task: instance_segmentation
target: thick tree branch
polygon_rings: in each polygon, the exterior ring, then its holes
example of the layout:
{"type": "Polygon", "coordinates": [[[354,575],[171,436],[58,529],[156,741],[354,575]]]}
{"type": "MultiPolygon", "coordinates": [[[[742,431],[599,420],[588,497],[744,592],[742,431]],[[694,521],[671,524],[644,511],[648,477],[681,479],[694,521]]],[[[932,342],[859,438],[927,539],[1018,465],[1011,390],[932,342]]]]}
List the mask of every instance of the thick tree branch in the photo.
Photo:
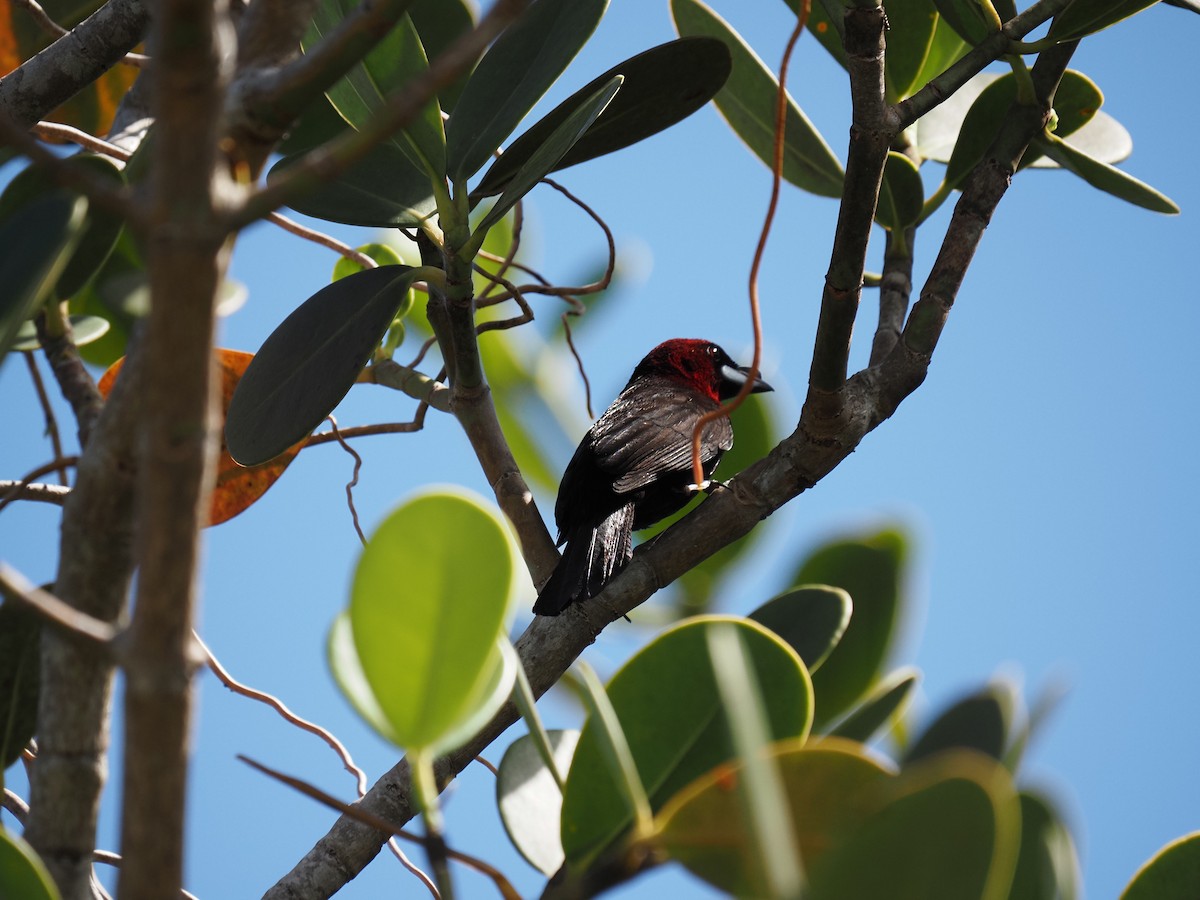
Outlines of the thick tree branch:
{"type": "Polygon", "coordinates": [[[102,75],[144,38],[149,22],[149,6],[142,0],[110,0],[82,23],[0,80],[0,112],[27,129],[102,75]]]}
{"type": "Polygon", "coordinates": [[[216,386],[212,354],[217,295],[225,269],[225,233],[216,224],[216,192],[225,176],[225,162],[218,153],[219,126],[228,66],[224,36],[232,33],[227,4],[218,0],[166,0],[158,6],[153,37],[157,55],[153,101],[156,122],[151,174],[151,229],[147,236],[151,306],[145,333],[146,354],[138,429],[138,450],[142,476],[138,498],[138,592],[125,660],[125,747],[120,894],[124,900],[149,900],[178,894],[182,880],[186,787],[194,672],[198,661],[192,638],[200,532],[207,516],[217,442],[216,386]]]}

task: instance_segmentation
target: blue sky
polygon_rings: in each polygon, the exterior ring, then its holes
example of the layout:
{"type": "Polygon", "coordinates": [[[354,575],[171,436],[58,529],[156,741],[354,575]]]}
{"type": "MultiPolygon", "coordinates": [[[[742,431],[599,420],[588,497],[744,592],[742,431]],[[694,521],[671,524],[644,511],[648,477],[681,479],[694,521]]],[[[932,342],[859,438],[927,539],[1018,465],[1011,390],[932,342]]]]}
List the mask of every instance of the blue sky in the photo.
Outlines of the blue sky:
{"type": "MultiPolygon", "coordinates": [[[[1080,845],[1086,891],[1093,899],[1116,896],[1140,864],[1165,842],[1200,827],[1195,757],[1200,730],[1188,699],[1196,680],[1195,509],[1200,498],[1195,465],[1197,373],[1194,344],[1200,325],[1193,271],[1200,232],[1200,181],[1194,172],[1194,32],[1200,22],[1181,10],[1161,7],[1084,42],[1073,63],[1105,90],[1105,106],[1134,136],[1134,154],[1122,167],[1174,198],[1184,212],[1167,218],[1125,205],[1060,172],[1024,172],[1002,203],[963,286],[925,384],[837,470],[767,523],[759,549],[721,594],[721,609],[745,613],[778,590],[796,558],[828,537],[877,523],[901,523],[915,535],[912,605],[895,663],[913,663],[925,673],[917,714],[926,714],[999,673],[1018,674],[1029,696],[1062,683],[1069,692],[1030,750],[1024,778],[1058,799],[1080,845]]],[[[744,285],[769,186],[767,173],[709,107],[672,130],[629,150],[562,173],[561,180],[605,216],[633,272],[620,296],[579,334],[599,409],[611,400],[646,349],[668,336],[708,336],[743,357],[750,340],[744,285]]],[[[259,505],[206,535],[201,633],[232,673],[336,731],[373,779],[391,766],[396,754],[357,720],[334,686],[324,662],[324,634],[342,604],[358,546],[343,499],[352,463],[328,445],[305,452],[259,505]]],[[[349,797],[353,785],[325,747],[203,677],[189,823],[188,887],[204,898],[255,895],[288,869],[328,829],[333,814],[248,770],[232,757],[241,752],[349,797]]],[[[795,422],[804,388],[836,204],[786,188],[762,277],[767,373],[778,423],[795,422]]],[[[253,351],[292,307],[327,282],[333,256],[258,225],[238,244],[232,274],[250,287],[249,303],[222,324],[224,346],[253,351]]],[[[359,441],[365,464],[355,499],[366,527],[419,484],[443,481],[488,491],[455,422],[432,414],[423,433],[359,441]]],[[[615,62],[674,36],[666,4],[613,0],[607,18],[542,111],[615,62]]],[[[525,895],[540,890],[540,878],[510,850],[496,823],[491,775],[474,766],[452,790],[448,810],[451,843],[500,865],[525,895]]],[[[547,190],[528,204],[534,261],[554,277],[570,281],[604,249],[593,227],[547,190]]],[[[807,37],[793,59],[792,93],[842,158],[849,123],[844,76],[807,37]]],[[[0,372],[0,407],[6,412],[0,475],[14,478],[50,457],[24,367],[12,359],[0,372]]],[[[0,513],[0,555],[38,581],[53,577],[57,538],[57,511],[27,503],[0,513]]],[[[788,28],[785,5],[721,3],[716,6],[774,68],[788,28]]],[[[359,388],[338,413],[343,425],[408,418],[411,403],[375,388],[359,388]]],[[[421,895],[392,859],[380,858],[340,896],[421,895]]],[[[651,631],[614,626],[586,654],[602,673],[611,672],[651,631]]],[[[620,897],[707,896],[700,884],[667,869],[620,890],[620,897]]],[[[928,270],[946,219],[942,214],[927,223],[917,241],[917,284],[928,270]]],[[[120,756],[106,800],[102,843],[115,847],[120,756]]],[[[874,296],[867,292],[854,353],[861,364],[873,326],[874,296]]],[[[466,897],[494,895],[484,882],[463,873],[459,888],[466,897]]],[[[544,703],[551,724],[568,724],[575,714],[568,705],[544,703]]],[[[332,229],[357,244],[372,236],[363,231],[332,229]]],[[[539,317],[557,317],[552,301],[540,300],[539,317]]],[[[495,762],[517,728],[488,753],[495,762]]],[[[875,269],[883,241],[879,232],[871,244],[875,269]]]]}

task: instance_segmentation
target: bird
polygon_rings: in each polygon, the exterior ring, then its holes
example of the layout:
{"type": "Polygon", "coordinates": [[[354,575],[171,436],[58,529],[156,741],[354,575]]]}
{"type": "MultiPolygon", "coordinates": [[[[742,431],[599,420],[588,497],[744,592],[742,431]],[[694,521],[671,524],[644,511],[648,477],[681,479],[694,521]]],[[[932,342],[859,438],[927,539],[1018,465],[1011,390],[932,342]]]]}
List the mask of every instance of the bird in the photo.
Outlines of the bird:
{"type": "MultiPolygon", "coordinates": [[[[733,446],[733,429],[727,416],[707,422],[701,435],[701,459],[705,484],[693,485],[692,448],[694,426],[703,414],[719,409],[723,401],[734,397],[750,377],[749,368],[738,366],[720,346],[707,340],[679,338],[660,343],[639,362],[623,390],[584,436],[562,476],[555,508],[558,547],[564,547],[560,561],[541,590],[532,611],[539,616],[557,616],[577,600],[593,597],[633,558],[632,532],[646,528],[684,507],[697,490],[704,489],[721,456],[733,446]]],[[[773,391],[765,381],[754,377],[750,392],[773,391]]]]}

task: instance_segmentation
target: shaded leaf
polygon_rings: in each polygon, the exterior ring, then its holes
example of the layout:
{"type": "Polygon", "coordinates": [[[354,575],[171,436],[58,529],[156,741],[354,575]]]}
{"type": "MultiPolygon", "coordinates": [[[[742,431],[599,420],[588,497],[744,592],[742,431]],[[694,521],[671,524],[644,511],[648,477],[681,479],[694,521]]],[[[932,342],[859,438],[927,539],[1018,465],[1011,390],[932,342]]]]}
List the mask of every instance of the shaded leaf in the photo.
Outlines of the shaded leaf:
{"type": "Polygon", "coordinates": [[[795,588],[769,601],[750,614],[749,618],[769,629],[790,645],[802,659],[810,673],[815,672],[833,650],[850,622],[853,606],[850,596],[844,590],[818,585],[795,588]]]}
{"type": "MultiPolygon", "coordinates": [[[[667,630],[628,661],[609,683],[607,692],[620,721],[653,809],[658,809],[683,786],[734,755],[715,685],[705,636],[710,622],[728,621],[737,627],[759,683],[772,686],[763,697],[773,739],[806,736],[811,718],[811,683],[799,657],[774,635],[754,623],[731,617],[696,617],[667,630]]],[[[567,780],[562,817],[562,845],[568,861],[576,866],[604,850],[633,820],[606,764],[594,723],[589,720],[584,727],[567,780]]]]}
{"type": "Polygon", "coordinates": [[[1112,166],[1093,158],[1052,135],[1044,135],[1034,139],[1033,143],[1040,151],[1096,188],[1135,205],[1154,212],[1169,214],[1179,214],[1179,208],[1172,200],[1147,184],[1112,166]]]}
{"type": "Polygon", "coordinates": [[[980,43],[998,27],[982,10],[980,0],[933,0],[940,15],[967,44],[974,47],[980,43]]]}
{"type": "MultiPolygon", "coordinates": [[[[356,67],[327,91],[328,99],[341,116],[359,131],[378,115],[390,96],[404,90],[411,80],[429,68],[420,37],[406,12],[356,67]]],[[[445,173],[445,140],[440,109],[435,99],[425,104],[417,115],[391,140],[417,168],[432,178],[443,178],[445,173]]],[[[358,5],[354,0],[320,0],[303,42],[304,47],[311,46],[337,26],[349,11],[358,5]]]]}
{"type": "MultiPolygon", "coordinates": [[[[419,226],[435,212],[436,207],[428,177],[414,167],[395,145],[384,143],[376,146],[361,160],[335,180],[314,183],[309,191],[291,201],[291,208],[306,215],[336,223],[374,227],[398,227],[419,226]]],[[[283,158],[272,168],[271,173],[285,171],[305,158],[303,153],[283,158]]]]}
{"type": "Polygon", "coordinates": [[[304,438],[336,407],[355,381],[407,296],[413,270],[405,266],[383,266],[352,275],[330,284],[304,302],[278,326],[252,360],[233,395],[227,414],[225,435],[230,455],[242,465],[256,465],[270,460],[304,438]]]}
{"type": "Polygon", "coordinates": [[[40,676],[40,649],[41,621],[37,614],[23,604],[7,598],[0,606],[0,774],[19,758],[24,748],[35,734],[40,676]]]}
{"type": "Polygon", "coordinates": [[[1048,801],[1039,795],[1022,791],[1019,796],[1021,815],[1021,841],[1019,855],[1008,900],[1074,900],[1078,895],[1078,859],[1073,840],[1054,809],[1048,801]]]}
{"type": "Polygon", "coordinates": [[[909,702],[920,678],[920,673],[911,667],[903,667],[885,677],[874,690],[872,694],[832,729],[829,735],[866,743],[873,739],[877,733],[902,712],[909,702]]]}
{"type": "Polygon", "coordinates": [[[533,153],[573,110],[619,75],[624,78],[619,93],[555,166],[553,172],[620,149],[664,130],[693,113],[714,96],[728,78],[732,62],[725,44],[713,38],[695,37],[668,42],[629,58],[585,85],[519,137],[488,170],[472,194],[472,199],[500,193],[533,153]]]}
{"type": "Polygon", "coordinates": [[[1062,42],[1077,39],[1104,29],[1153,5],[1156,0],[1073,0],[1064,11],[1055,17],[1047,35],[1047,39],[1062,42]]]}
{"type": "MultiPolygon", "coordinates": [[[[547,876],[552,876],[564,863],[560,832],[562,794],[551,773],[542,760],[531,736],[527,734],[519,738],[510,745],[500,762],[496,783],[497,805],[505,830],[513,844],[527,862],[547,876]]],[[[559,771],[568,771],[580,734],[572,730],[553,730],[547,733],[559,771]]]]}
{"type": "Polygon", "coordinates": [[[1196,832],[1169,843],[1139,869],[1121,896],[1121,900],[1194,900],[1197,886],[1200,882],[1200,832],[1196,832]]]}
{"type": "Polygon", "coordinates": [[[841,640],[812,679],[817,700],[816,714],[817,728],[823,728],[838,718],[876,682],[884,664],[899,615],[904,569],[907,557],[907,541],[899,530],[883,530],[854,538],[831,542],[815,551],[800,567],[792,582],[799,584],[819,583],[840,587],[848,592],[853,601],[854,614],[841,640]]]}
{"type": "Polygon", "coordinates": [[[932,45],[939,16],[932,0],[889,0],[887,7],[888,30],[886,35],[887,47],[885,58],[885,80],[888,102],[894,103],[909,96],[925,83],[919,81],[932,45]]]}
{"type": "Polygon", "coordinates": [[[563,119],[562,123],[535,149],[509,180],[501,195],[484,216],[476,229],[485,231],[497,222],[543,178],[557,167],[559,162],[581,136],[593,123],[621,88],[623,77],[616,75],[563,119]]]}
{"type": "Polygon", "coordinates": [[[950,96],[919,119],[910,131],[917,151],[922,158],[945,163],[949,161],[955,149],[964,120],[974,102],[987,87],[1001,76],[993,73],[979,73],[970,79],[950,96]]]}
{"type": "MultiPolygon", "coordinates": [[[[1071,133],[1067,141],[1072,147],[1101,162],[1112,164],[1117,163],[1129,157],[1133,148],[1132,138],[1127,129],[1119,122],[1103,110],[1099,110],[1091,119],[1078,130],[1071,133]]],[[[1026,156],[1032,159],[1031,166],[1035,168],[1060,168],[1057,163],[1038,154],[1034,148],[1026,156]]],[[[1022,165],[1026,164],[1023,158],[1022,165]]]]}
{"type": "MultiPolygon", "coordinates": [[[[308,440],[302,439],[268,462],[248,467],[240,466],[229,454],[222,428],[222,439],[217,458],[217,472],[206,526],[218,525],[238,515],[262,497],[282,474],[308,440]]],[[[226,414],[232,397],[240,380],[253,359],[253,354],[216,347],[214,353],[221,379],[221,400],[222,420],[226,414]]],[[[114,363],[99,379],[96,387],[104,397],[108,397],[124,363],[123,358],[114,363]]]]}
{"type": "Polygon", "coordinates": [[[904,154],[889,150],[883,175],[875,218],[878,223],[888,230],[901,233],[920,218],[924,202],[924,187],[917,165],[904,154]]]}
{"type": "Polygon", "coordinates": [[[82,231],[87,205],[85,198],[56,191],[38,197],[17,207],[0,221],[0,244],[5,250],[0,256],[0,284],[5,285],[0,295],[0,364],[24,321],[33,315],[62,272],[82,231]]]}
{"type": "Polygon", "coordinates": [[[446,128],[448,175],[453,182],[464,182],[484,165],[576,55],[595,29],[607,8],[607,0],[536,0],[519,20],[504,31],[480,61],[463,91],[446,128]]]}
{"type": "Polygon", "coordinates": [[[474,723],[481,710],[492,711],[497,694],[502,703],[512,685],[511,649],[506,657],[498,642],[507,623],[515,588],[515,547],[503,519],[490,503],[464,490],[443,488],[424,491],[399,505],[371,535],[356,566],[351,592],[348,622],[360,683],[336,667],[347,662],[343,634],[335,668],[341,685],[357,708],[369,707],[368,721],[394,742],[411,750],[443,750],[467,723],[474,723]],[[471,565],[463,565],[462,547],[471,547],[471,565]]]}
{"type": "MultiPolygon", "coordinates": [[[[714,98],[714,102],[733,130],[764,163],[771,167],[774,157],[775,110],[779,84],[774,74],[730,26],[699,0],[671,0],[671,12],[680,35],[706,35],[724,41],[732,55],[732,72],[724,87],[714,98]]],[[[807,117],[789,98],[786,112],[783,178],[804,190],[823,196],[837,197],[841,195],[843,173],[840,162],[807,117]]]]}
{"type": "MultiPolygon", "coordinates": [[[[459,37],[473,28],[475,23],[474,8],[465,0],[413,0],[408,7],[408,13],[420,36],[421,42],[429,60],[434,60],[442,53],[459,37]]],[[[450,84],[440,89],[438,95],[440,108],[448,113],[452,112],[471,74],[469,69],[450,84]]]]}
{"type": "Polygon", "coordinates": [[[1002,760],[1007,747],[1015,700],[1014,688],[1006,682],[996,682],[956,702],[937,716],[909,748],[904,758],[905,766],[950,749],[970,749],[989,756],[998,761],[1002,760]]]}

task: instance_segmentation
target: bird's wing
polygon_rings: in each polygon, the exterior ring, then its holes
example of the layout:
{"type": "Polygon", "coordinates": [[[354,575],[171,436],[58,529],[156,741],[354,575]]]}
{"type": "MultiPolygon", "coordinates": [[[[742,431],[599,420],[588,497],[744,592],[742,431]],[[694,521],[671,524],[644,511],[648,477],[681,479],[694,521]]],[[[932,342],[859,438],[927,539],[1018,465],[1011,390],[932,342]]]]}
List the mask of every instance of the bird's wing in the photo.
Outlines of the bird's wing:
{"type": "MultiPolygon", "coordinates": [[[[589,435],[597,464],[604,471],[614,475],[613,488],[619,495],[639,490],[666,473],[686,471],[691,465],[693,427],[700,416],[716,407],[716,403],[690,389],[665,382],[638,385],[623,392],[595,425],[589,435]]],[[[705,469],[709,469],[717,457],[733,445],[733,432],[727,417],[707,424],[703,435],[701,456],[705,469]]]]}

